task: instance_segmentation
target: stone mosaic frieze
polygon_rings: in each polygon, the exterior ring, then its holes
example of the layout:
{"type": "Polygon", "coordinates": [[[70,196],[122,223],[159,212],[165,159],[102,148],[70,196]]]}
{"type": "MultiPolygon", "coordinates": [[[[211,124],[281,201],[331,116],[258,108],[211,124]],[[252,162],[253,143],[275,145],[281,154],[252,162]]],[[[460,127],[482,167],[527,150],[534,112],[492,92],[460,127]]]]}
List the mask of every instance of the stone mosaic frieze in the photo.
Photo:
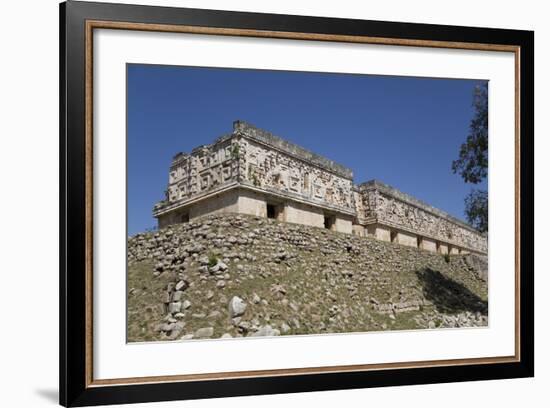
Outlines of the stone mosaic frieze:
{"type": "Polygon", "coordinates": [[[378,181],[370,181],[359,186],[365,220],[403,229],[429,238],[482,252],[487,252],[487,238],[468,225],[457,219],[404,193],[378,181]]]}
{"type": "Polygon", "coordinates": [[[190,153],[179,153],[174,157],[170,167],[169,180],[164,200],[156,204],[153,210],[155,216],[167,211],[185,206],[224,189],[239,187],[250,189],[282,201],[293,200],[352,217],[356,226],[380,224],[452,245],[480,252],[487,253],[487,238],[465,223],[444,212],[378,181],[372,181],[354,186],[352,170],[344,166],[240,120],[233,123],[233,131],[216,139],[212,144],[199,146],[190,153]]]}

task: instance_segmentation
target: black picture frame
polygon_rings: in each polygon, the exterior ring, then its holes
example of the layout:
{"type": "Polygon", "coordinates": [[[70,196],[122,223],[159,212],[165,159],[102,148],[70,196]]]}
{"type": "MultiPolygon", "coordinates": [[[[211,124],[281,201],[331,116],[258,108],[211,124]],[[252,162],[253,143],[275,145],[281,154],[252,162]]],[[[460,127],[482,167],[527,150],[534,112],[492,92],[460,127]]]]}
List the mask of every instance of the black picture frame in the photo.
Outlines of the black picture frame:
{"type": "Polygon", "coordinates": [[[342,19],[115,4],[68,1],[60,5],[60,297],[60,405],[78,406],[221,397],[404,385],[528,377],[534,376],[534,32],[528,31],[342,19]],[[518,129],[521,135],[521,146],[517,151],[516,164],[519,168],[519,189],[516,193],[521,203],[516,241],[521,250],[515,266],[519,269],[517,307],[518,311],[519,361],[485,364],[463,364],[361,371],[333,372],[209,380],[92,385],[87,370],[89,362],[87,310],[91,301],[85,270],[87,264],[89,237],[86,232],[88,195],[86,188],[86,156],[89,152],[86,143],[86,39],[87,21],[101,21],[206,27],[277,32],[305,33],[435,42],[458,42],[464,44],[483,44],[518,47],[519,62],[518,129]]]}

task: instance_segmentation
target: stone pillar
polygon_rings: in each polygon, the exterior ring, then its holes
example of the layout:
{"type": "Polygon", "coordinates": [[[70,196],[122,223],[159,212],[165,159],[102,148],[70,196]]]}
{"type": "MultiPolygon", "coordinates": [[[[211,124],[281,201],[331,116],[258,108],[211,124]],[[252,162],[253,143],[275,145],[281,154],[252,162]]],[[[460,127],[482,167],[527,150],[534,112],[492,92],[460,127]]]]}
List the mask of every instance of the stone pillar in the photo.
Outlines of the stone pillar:
{"type": "Polygon", "coordinates": [[[309,206],[294,202],[286,202],[284,209],[284,221],[294,223],[312,226],[321,228],[324,227],[324,216],[322,210],[318,208],[313,206],[309,206]]]}
{"type": "Polygon", "coordinates": [[[365,229],[362,225],[358,224],[354,224],[353,226],[352,224],[352,232],[354,235],[364,237],[365,235],[365,229]]]}
{"type": "Polygon", "coordinates": [[[350,234],[352,233],[352,223],[351,219],[347,219],[339,216],[337,215],[335,218],[334,229],[335,231],[350,234]]]}
{"type": "Polygon", "coordinates": [[[448,245],[441,243],[440,243],[438,247],[438,251],[439,253],[444,255],[449,253],[449,250],[448,245]]]}
{"type": "Polygon", "coordinates": [[[239,190],[238,203],[238,208],[236,212],[243,214],[245,214],[263,217],[267,217],[267,202],[265,196],[254,192],[241,189],[243,190],[239,190]]]}
{"type": "Polygon", "coordinates": [[[427,238],[422,238],[420,248],[428,251],[435,252],[437,251],[437,245],[435,241],[427,238]]]}
{"type": "Polygon", "coordinates": [[[390,229],[379,225],[369,225],[367,228],[368,233],[377,239],[378,239],[382,241],[390,242],[391,240],[391,233],[390,229]]]}
{"type": "Polygon", "coordinates": [[[402,245],[413,247],[417,247],[417,239],[416,235],[411,234],[403,232],[397,232],[397,234],[395,242],[396,242],[402,245]]]}

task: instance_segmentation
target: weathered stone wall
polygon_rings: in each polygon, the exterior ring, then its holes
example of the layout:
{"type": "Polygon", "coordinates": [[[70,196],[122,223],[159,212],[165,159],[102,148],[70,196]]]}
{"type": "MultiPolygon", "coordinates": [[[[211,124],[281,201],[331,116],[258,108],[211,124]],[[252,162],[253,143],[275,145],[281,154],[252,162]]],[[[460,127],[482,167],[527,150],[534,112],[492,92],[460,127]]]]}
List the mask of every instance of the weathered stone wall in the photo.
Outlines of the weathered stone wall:
{"type": "Polygon", "coordinates": [[[236,189],[230,189],[212,195],[208,198],[181,208],[177,208],[158,217],[159,224],[159,228],[163,228],[169,225],[185,222],[207,215],[226,213],[237,213],[241,212],[247,214],[258,215],[254,212],[241,211],[240,198],[236,189]]]}
{"type": "Polygon", "coordinates": [[[234,211],[243,214],[254,215],[262,217],[267,217],[267,203],[264,195],[256,192],[245,189],[239,189],[238,192],[239,197],[238,200],[238,211],[234,211]]]}
{"type": "Polygon", "coordinates": [[[389,241],[441,253],[487,252],[487,239],[469,226],[445,213],[376,180],[354,186],[352,170],[244,122],[238,121],[233,124],[233,132],[218,138],[211,144],[197,147],[189,154],[180,153],[175,156],[171,165],[166,199],[156,205],[152,211],[162,227],[210,214],[232,212],[267,217],[269,206],[277,206],[275,218],[282,221],[327,228],[341,232],[364,236],[368,234],[384,241],[389,241]]]}
{"type": "Polygon", "coordinates": [[[300,146],[274,135],[269,132],[242,121],[235,121],[233,125],[235,134],[241,135],[262,144],[270,146],[279,151],[300,159],[313,165],[326,169],[347,179],[353,179],[353,174],[352,170],[333,161],[310,151],[300,146]]]}
{"type": "Polygon", "coordinates": [[[288,222],[299,224],[309,225],[322,228],[324,225],[324,218],[323,211],[317,207],[307,206],[300,203],[293,202],[289,202],[285,204],[283,213],[283,221],[288,222]]]}
{"type": "MultiPolygon", "coordinates": [[[[391,187],[377,181],[372,181],[359,186],[363,209],[362,218],[368,224],[381,224],[387,227],[400,230],[399,234],[414,234],[438,242],[451,246],[451,253],[458,253],[459,248],[483,253],[487,253],[487,239],[471,227],[443,212],[391,187]]],[[[402,240],[412,245],[412,238],[402,240]]]]}
{"type": "Polygon", "coordinates": [[[238,155],[237,148],[232,143],[232,138],[226,137],[217,140],[214,144],[201,146],[194,149],[191,154],[178,153],[174,158],[170,168],[169,181],[166,199],[168,203],[172,203],[185,200],[201,194],[220,186],[226,185],[232,182],[238,181],[238,155]]]}
{"type": "Polygon", "coordinates": [[[190,206],[188,210],[188,215],[190,220],[207,215],[226,213],[234,213],[239,212],[239,197],[235,188],[221,193],[213,195],[210,199],[201,201],[190,206]]]}
{"type": "Polygon", "coordinates": [[[219,138],[212,144],[198,147],[189,154],[181,153],[175,156],[171,166],[166,200],[157,204],[154,209],[160,227],[205,215],[223,212],[235,212],[252,215],[267,216],[267,203],[275,204],[281,208],[278,219],[301,224],[324,227],[325,210],[334,218],[333,230],[351,233],[351,220],[355,215],[355,204],[351,170],[264,131],[242,122],[235,122],[233,133],[219,138]],[[228,187],[238,192],[238,197],[225,191],[228,187]]]}
{"type": "MultiPolygon", "coordinates": [[[[266,191],[278,194],[304,202],[322,206],[351,214],[355,214],[355,208],[352,190],[353,186],[351,170],[344,172],[342,166],[334,167],[334,164],[322,167],[318,160],[310,160],[308,156],[303,153],[304,149],[296,147],[293,151],[289,147],[290,143],[286,142],[287,151],[280,150],[274,145],[268,145],[249,135],[257,135],[257,129],[240,125],[237,134],[241,161],[239,166],[243,170],[240,181],[244,183],[266,191]]],[[[268,140],[273,143],[275,135],[268,140]]]]}
{"type": "Polygon", "coordinates": [[[339,232],[347,233],[348,234],[352,234],[353,228],[353,222],[351,218],[345,216],[337,215],[336,215],[334,219],[334,226],[333,230],[339,232]]]}
{"type": "Polygon", "coordinates": [[[418,247],[418,239],[416,234],[409,233],[403,232],[398,232],[394,241],[396,243],[412,247],[418,247]]]}

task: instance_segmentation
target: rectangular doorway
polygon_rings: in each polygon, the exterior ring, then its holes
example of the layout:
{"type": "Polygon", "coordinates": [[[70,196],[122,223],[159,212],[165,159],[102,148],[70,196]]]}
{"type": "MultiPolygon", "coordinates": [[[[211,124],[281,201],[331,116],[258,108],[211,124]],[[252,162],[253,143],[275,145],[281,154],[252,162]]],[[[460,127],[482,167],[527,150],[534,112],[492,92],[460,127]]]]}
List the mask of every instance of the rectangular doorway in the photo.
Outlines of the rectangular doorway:
{"type": "Polygon", "coordinates": [[[280,221],[285,221],[282,219],[283,209],[283,205],[267,203],[266,207],[267,211],[267,218],[274,219],[280,221]]]}
{"type": "Polygon", "coordinates": [[[324,215],[324,228],[331,230],[333,230],[335,222],[335,217],[333,216],[324,215]]]}
{"type": "Polygon", "coordinates": [[[276,219],[276,206],[272,204],[267,204],[267,218],[274,219],[276,219]]]}

